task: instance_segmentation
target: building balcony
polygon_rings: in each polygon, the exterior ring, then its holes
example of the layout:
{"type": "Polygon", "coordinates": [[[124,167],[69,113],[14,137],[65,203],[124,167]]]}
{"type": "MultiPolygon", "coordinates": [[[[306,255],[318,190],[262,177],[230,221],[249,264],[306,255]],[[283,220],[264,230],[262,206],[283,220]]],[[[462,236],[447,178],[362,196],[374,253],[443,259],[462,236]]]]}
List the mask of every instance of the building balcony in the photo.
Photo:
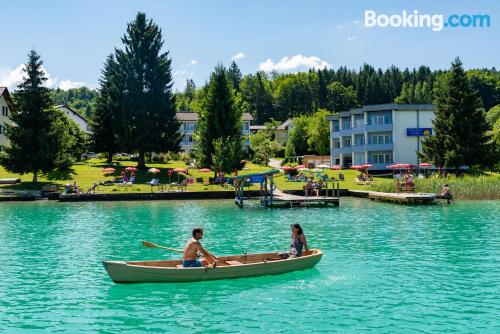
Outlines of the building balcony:
{"type": "Polygon", "coordinates": [[[350,147],[352,153],[353,152],[364,152],[366,149],[366,145],[362,144],[364,145],[354,145],[350,147]]]}
{"type": "Polygon", "coordinates": [[[355,127],[351,128],[351,133],[355,134],[359,134],[364,133],[365,129],[364,127],[355,127]]]}
{"type": "Polygon", "coordinates": [[[340,138],[341,135],[339,130],[335,130],[331,132],[331,135],[330,133],[331,138],[340,138]]]}
{"type": "Polygon", "coordinates": [[[375,132],[392,131],[393,129],[393,125],[392,123],[390,124],[369,124],[365,125],[365,130],[368,132],[375,132]]]}
{"type": "Polygon", "coordinates": [[[392,151],[393,149],[393,144],[391,143],[387,143],[383,144],[370,144],[366,145],[366,151],[392,151]]]}
{"type": "Polygon", "coordinates": [[[342,136],[351,135],[352,133],[352,129],[350,128],[346,129],[341,129],[340,131],[340,135],[342,136]]]}
{"type": "Polygon", "coordinates": [[[333,149],[333,152],[331,152],[335,155],[344,154],[349,154],[353,152],[353,147],[351,146],[347,147],[345,147],[337,148],[333,149]]]}

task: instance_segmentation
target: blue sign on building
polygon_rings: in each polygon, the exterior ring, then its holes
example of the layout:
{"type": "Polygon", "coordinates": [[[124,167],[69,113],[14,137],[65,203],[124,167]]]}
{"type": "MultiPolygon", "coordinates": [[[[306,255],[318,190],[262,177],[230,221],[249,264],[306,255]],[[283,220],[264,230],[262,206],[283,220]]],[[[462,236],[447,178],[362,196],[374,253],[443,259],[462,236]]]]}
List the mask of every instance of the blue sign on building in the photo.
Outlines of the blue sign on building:
{"type": "Polygon", "coordinates": [[[432,128],[407,128],[407,136],[428,136],[432,135],[432,128]]]}
{"type": "Polygon", "coordinates": [[[251,176],[248,180],[249,183],[263,183],[265,178],[266,177],[262,175],[259,175],[255,176],[251,176]]]}

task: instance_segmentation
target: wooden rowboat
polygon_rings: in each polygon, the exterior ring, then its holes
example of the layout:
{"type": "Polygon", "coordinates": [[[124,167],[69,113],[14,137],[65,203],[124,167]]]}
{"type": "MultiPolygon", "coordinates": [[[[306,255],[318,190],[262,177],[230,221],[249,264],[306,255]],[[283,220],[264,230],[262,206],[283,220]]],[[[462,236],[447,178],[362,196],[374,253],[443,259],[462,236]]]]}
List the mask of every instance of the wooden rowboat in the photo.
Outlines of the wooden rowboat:
{"type": "Polygon", "coordinates": [[[280,259],[277,253],[268,253],[243,255],[225,256],[218,257],[217,266],[214,268],[183,268],[180,260],[138,261],[114,261],[104,260],[103,264],[111,279],[116,283],[142,283],[165,282],[188,282],[223,279],[279,274],[299,270],[311,268],[315,266],[320,260],[322,256],[322,252],[316,248],[296,258],[280,259]]]}

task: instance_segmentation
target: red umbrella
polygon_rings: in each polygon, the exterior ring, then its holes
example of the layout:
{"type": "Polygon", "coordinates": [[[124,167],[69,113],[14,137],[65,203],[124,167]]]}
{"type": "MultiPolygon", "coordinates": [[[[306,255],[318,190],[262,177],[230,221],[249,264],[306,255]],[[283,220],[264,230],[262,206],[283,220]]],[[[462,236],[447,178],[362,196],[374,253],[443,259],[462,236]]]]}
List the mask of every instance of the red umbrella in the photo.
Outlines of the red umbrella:
{"type": "Polygon", "coordinates": [[[289,171],[294,170],[296,169],[290,166],[283,166],[279,168],[283,170],[285,171],[289,171]]]}
{"type": "Polygon", "coordinates": [[[107,167],[109,168],[105,168],[101,171],[105,174],[110,174],[114,172],[115,172],[116,169],[115,168],[107,167]]]}
{"type": "Polygon", "coordinates": [[[299,169],[304,168],[306,168],[306,166],[304,165],[298,165],[293,168],[297,170],[299,169]]]}
{"type": "Polygon", "coordinates": [[[174,168],[173,171],[175,173],[186,173],[187,175],[187,170],[183,168],[174,168]]]}
{"type": "Polygon", "coordinates": [[[432,164],[428,163],[419,163],[419,167],[425,168],[429,168],[432,167],[432,164]]]}
{"type": "Polygon", "coordinates": [[[358,170],[361,170],[366,169],[363,165],[352,165],[351,164],[350,169],[358,170]]]}
{"type": "Polygon", "coordinates": [[[386,168],[393,169],[398,169],[400,168],[398,164],[394,164],[386,166],[386,168]]]}
{"type": "Polygon", "coordinates": [[[332,170],[341,170],[342,168],[342,166],[338,165],[333,165],[329,168],[332,170]]]}
{"type": "Polygon", "coordinates": [[[366,169],[373,167],[373,165],[371,164],[363,164],[362,167],[364,167],[366,169]]]}
{"type": "Polygon", "coordinates": [[[137,168],[135,167],[128,167],[124,169],[127,171],[132,172],[136,172],[137,170],[137,168]]]}
{"type": "Polygon", "coordinates": [[[207,172],[211,172],[211,170],[207,168],[201,168],[203,169],[198,169],[198,172],[206,173],[207,172]]]}

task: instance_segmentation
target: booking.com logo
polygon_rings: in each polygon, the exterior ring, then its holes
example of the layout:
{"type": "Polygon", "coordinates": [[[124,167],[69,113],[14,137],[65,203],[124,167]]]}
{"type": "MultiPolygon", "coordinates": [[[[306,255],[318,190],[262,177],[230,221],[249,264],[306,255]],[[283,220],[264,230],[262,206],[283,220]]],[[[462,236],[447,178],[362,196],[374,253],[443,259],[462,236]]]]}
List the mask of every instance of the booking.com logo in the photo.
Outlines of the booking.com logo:
{"type": "Polygon", "coordinates": [[[430,28],[434,31],[442,31],[445,27],[450,28],[464,27],[467,28],[490,28],[490,16],[486,14],[472,14],[474,15],[465,14],[461,15],[453,14],[446,17],[442,14],[420,14],[418,10],[414,10],[410,13],[405,10],[400,14],[387,15],[385,14],[378,14],[372,10],[365,10],[364,21],[365,27],[388,27],[419,28],[430,28]]]}

